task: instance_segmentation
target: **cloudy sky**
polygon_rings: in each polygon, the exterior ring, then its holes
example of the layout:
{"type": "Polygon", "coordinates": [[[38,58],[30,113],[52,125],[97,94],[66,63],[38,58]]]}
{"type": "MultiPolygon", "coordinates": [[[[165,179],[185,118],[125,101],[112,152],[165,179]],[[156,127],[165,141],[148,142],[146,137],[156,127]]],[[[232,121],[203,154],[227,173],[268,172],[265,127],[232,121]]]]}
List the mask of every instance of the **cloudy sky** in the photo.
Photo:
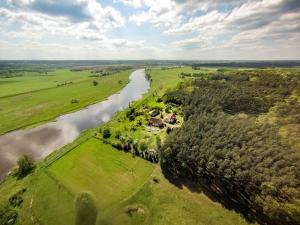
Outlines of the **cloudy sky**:
{"type": "Polygon", "coordinates": [[[300,59],[300,0],[140,0],[0,0],[0,59],[197,59],[202,60],[225,59],[229,60],[240,59],[300,59]]]}

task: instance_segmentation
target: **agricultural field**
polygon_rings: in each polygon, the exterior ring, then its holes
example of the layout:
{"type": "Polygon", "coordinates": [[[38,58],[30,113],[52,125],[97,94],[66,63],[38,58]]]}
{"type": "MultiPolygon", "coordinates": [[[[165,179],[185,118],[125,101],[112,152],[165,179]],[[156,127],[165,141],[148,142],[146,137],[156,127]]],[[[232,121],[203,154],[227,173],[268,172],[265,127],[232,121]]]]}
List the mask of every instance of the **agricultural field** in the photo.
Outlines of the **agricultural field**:
{"type": "Polygon", "coordinates": [[[57,70],[50,71],[46,73],[34,72],[23,72],[21,77],[16,75],[11,77],[7,76],[4,74],[0,76],[0,87],[1,85],[0,94],[1,98],[9,96],[16,95],[28,92],[32,92],[45,89],[54,88],[60,85],[66,84],[71,82],[74,83],[90,80],[89,76],[91,75],[91,71],[87,70],[79,71],[72,71],[65,69],[55,69],[57,70]]]}
{"type": "Polygon", "coordinates": [[[8,78],[0,78],[1,93],[0,102],[0,112],[1,116],[0,127],[0,133],[4,133],[13,130],[31,125],[51,120],[64,113],[80,109],[90,104],[103,100],[124,87],[128,83],[131,70],[127,70],[115,73],[108,76],[94,77],[90,77],[91,72],[83,71],[74,71],[58,70],[53,72],[49,72],[48,75],[41,75],[37,76],[32,74],[27,76],[8,78]],[[95,80],[98,85],[92,85],[95,80]],[[12,78],[12,83],[9,82],[12,78]],[[11,95],[6,97],[4,95],[11,95]]]}

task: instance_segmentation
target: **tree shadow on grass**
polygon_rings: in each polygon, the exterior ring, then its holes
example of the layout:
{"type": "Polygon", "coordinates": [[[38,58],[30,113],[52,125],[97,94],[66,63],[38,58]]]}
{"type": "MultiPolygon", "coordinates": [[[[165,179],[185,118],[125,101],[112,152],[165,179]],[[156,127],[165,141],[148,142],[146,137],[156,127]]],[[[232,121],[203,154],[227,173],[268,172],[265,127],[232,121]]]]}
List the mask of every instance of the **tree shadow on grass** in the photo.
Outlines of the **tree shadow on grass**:
{"type": "Polygon", "coordinates": [[[191,192],[198,193],[203,193],[213,201],[218,202],[225,208],[229,210],[232,210],[238,213],[243,217],[250,223],[258,223],[262,225],[274,225],[274,221],[271,222],[266,216],[256,210],[251,204],[250,200],[243,195],[238,191],[235,193],[229,192],[226,188],[226,184],[219,182],[215,182],[214,180],[204,179],[193,181],[187,178],[182,178],[176,177],[168,172],[162,169],[163,174],[167,180],[176,186],[181,189],[184,187],[188,188],[191,192]]]}

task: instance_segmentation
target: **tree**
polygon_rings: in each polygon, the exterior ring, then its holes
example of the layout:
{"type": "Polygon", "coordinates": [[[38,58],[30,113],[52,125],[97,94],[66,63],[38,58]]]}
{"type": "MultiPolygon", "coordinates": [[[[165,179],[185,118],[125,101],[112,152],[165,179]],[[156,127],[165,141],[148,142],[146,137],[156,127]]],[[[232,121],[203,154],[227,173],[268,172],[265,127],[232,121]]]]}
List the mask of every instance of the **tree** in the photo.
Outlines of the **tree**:
{"type": "Polygon", "coordinates": [[[121,131],[117,130],[115,133],[115,138],[120,139],[121,135],[121,131]]]}
{"type": "Polygon", "coordinates": [[[34,162],[32,157],[25,155],[19,158],[17,162],[18,167],[17,174],[18,177],[21,178],[25,177],[34,167],[34,162]]]}
{"type": "Polygon", "coordinates": [[[140,144],[140,150],[142,151],[146,151],[148,148],[147,144],[143,142],[141,143],[140,144]]]}
{"type": "Polygon", "coordinates": [[[93,85],[96,86],[98,85],[98,82],[95,80],[93,80],[93,85]]]}
{"type": "Polygon", "coordinates": [[[80,193],[77,197],[75,204],[76,213],[76,217],[75,219],[76,225],[95,225],[98,213],[95,203],[92,197],[89,193],[80,193]]]}
{"type": "Polygon", "coordinates": [[[103,138],[106,139],[110,137],[111,135],[110,129],[107,128],[103,130],[103,138]]]}
{"type": "Polygon", "coordinates": [[[162,144],[161,138],[158,136],[156,138],[156,142],[157,148],[160,148],[162,144]]]}

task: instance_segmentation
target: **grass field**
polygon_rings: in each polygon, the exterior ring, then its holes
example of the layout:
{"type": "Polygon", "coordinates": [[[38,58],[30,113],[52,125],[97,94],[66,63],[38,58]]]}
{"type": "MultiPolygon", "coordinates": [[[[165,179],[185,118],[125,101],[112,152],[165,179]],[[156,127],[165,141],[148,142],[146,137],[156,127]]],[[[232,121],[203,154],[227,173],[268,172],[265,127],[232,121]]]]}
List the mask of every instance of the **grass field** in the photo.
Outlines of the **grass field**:
{"type": "MultiPolygon", "coordinates": [[[[124,71],[112,75],[99,78],[87,78],[87,74],[75,75],[79,77],[70,76],[77,81],[67,85],[42,90],[34,92],[26,93],[8,97],[0,98],[0,112],[1,116],[0,127],[0,134],[12,130],[52,119],[64,113],[74,110],[82,108],[92,103],[103,100],[114,93],[118,91],[128,83],[128,78],[131,71],[124,71]],[[92,81],[97,79],[98,83],[98,86],[93,86],[92,81]],[[77,103],[71,103],[72,98],[80,101],[77,103]],[[78,81],[81,79],[86,79],[82,81],[78,81]]],[[[66,79],[68,73],[66,72],[59,75],[61,82],[66,79]]],[[[18,90],[17,86],[12,85],[12,89],[18,90]]],[[[24,82],[21,82],[17,85],[20,85],[24,82]]],[[[34,84],[32,88],[36,87],[34,84]]]]}
{"type": "Polygon", "coordinates": [[[68,70],[57,70],[46,73],[47,75],[34,72],[25,72],[24,75],[19,77],[3,78],[0,77],[0,97],[2,97],[14,95],[33,91],[45,89],[50,88],[54,88],[61,84],[71,82],[76,83],[88,80],[90,80],[89,75],[91,75],[90,71],[87,70],[83,71],[76,71],[76,72],[68,70]]]}
{"type": "Polygon", "coordinates": [[[250,224],[238,214],[233,211],[228,210],[224,208],[218,203],[211,200],[205,194],[193,192],[184,186],[180,188],[171,183],[163,176],[159,167],[157,167],[152,175],[159,182],[154,182],[153,179],[149,179],[142,189],[135,195],[122,204],[118,205],[115,209],[111,211],[109,215],[106,219],[107,224],[140,225],[138,224],[153,225],[163,225],[167,224],[178,225],[243,225],[250,224]],[[136,208],[141,209],[130,214],[125,210],[129,208],[136,208]]]}
{"type": "Polygon", "coordinates": [[[117,151],[109,145],[102,144],[98,139],[93,138],[82,144],[65,156],[53,164],[49,168],[49,172],[55,176],[67,188],[73,193],[79,193],[83,191],[87,191],[91,193],[95,196],[99,208],[101,212],[109,209],[112,205],[117,203],[124,199],[136,191],[148,178],[153,171],[154,165],[151,164],[139,158],[134,158],[129,154],[117,151]]]}

